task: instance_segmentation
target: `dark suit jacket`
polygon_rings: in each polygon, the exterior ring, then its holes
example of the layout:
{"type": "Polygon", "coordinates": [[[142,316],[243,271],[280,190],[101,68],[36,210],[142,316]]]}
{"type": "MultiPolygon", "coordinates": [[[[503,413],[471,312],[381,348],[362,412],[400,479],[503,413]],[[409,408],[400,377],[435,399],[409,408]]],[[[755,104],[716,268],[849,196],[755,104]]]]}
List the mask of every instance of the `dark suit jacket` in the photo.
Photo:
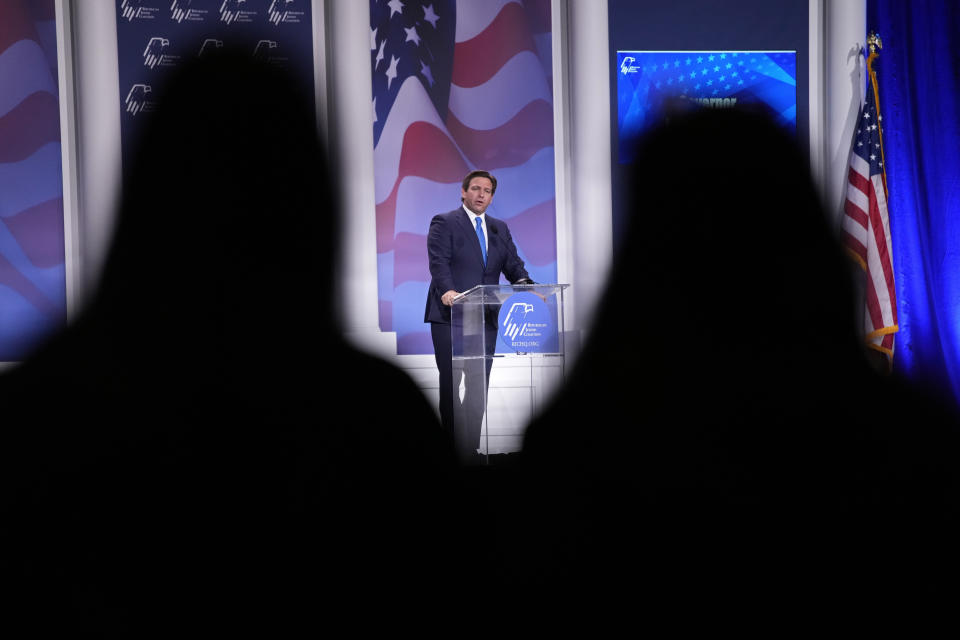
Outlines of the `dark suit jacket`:
{"type": "Polygon", "coordinates": [[[479,242],[469,216],[461,206],[450,212],[434,216],[430,225],[427,241],[430,273],[432,277],[426,303],[424,322],[434,323],[450,323],[450,308],[442,303],[441,297],[446,291],[454,290],[462,293],[479,284],[498,284],[501,271],[512,284],[529,278],[524,263],[520,258],[506,223],[487,214],[487,262],[484,266],[479,242]]]}

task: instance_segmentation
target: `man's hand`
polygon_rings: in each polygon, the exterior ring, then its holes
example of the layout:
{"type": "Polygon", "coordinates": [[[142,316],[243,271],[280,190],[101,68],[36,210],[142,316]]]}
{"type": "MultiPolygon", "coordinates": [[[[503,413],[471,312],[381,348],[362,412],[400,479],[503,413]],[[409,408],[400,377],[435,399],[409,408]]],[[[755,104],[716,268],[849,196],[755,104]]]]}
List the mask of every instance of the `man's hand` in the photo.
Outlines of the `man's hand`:
{"type": "Polygon", "coordinates": [[[454,298],[461,294],[454,290],[449,290],[441,296],[441,300],[444,305],[448,306],[452,306],[454,298]]]}
{"type": "MultiPolygon", "coordinates": [[[[532,285],[537,284],[529,278],[521,278],[512,284],[521,285],[532,285]]],[[[531,290],[530,292],[542,299],[545,302],[547,302],[547,296],[535,290],[531,290]]]]}

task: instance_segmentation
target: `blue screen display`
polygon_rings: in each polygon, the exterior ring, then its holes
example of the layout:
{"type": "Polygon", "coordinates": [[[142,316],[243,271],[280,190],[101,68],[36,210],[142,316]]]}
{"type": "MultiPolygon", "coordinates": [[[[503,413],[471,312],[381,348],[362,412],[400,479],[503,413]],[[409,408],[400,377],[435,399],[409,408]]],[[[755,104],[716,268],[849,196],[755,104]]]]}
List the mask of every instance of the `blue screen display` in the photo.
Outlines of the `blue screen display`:
{"type": "Polygon", "coordinates": [[[771,118],[796,133],[797,121],[797,51],[617,51],[617,91],[619,160],[623,165],[631,161],[632,141],[647,129],[662,122],[670,105],[678,102],[706,108],[734,108],[747,105],[765,111],[771,118]]]}

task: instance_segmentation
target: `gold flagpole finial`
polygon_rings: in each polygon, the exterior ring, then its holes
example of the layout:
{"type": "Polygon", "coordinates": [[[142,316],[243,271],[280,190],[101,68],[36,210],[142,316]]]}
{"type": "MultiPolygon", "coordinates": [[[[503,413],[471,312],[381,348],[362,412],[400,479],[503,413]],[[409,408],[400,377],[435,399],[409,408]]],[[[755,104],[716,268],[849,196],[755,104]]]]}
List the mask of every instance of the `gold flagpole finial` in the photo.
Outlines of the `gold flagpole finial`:
{"type": "Polygon", "coordinates": [[[869,47],[869,51],[871,54],[875,54],[877,49],[882,49],[882,42],[880,36],[875,32],[871,31],[867,39],[867,42],[869,47]]]}

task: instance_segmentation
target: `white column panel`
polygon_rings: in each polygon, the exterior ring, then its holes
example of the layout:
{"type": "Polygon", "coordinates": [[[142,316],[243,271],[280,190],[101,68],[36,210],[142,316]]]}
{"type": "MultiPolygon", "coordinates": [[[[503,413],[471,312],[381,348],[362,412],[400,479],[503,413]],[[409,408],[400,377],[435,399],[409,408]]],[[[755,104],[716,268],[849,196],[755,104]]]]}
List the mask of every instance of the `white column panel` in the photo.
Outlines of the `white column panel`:
{"type": "Polygon", "coordinates": [[[826,35],[824,52],[825,68],[825,123],[824,127],[827,176],[825,182],[826,188],[825,203],[829,211],[839,217],[841,213],[846,181],[848,158],[863,86],[859,61],[859,48],[865,46],[866,30],[866,0],[826,1],[824,18],[826,35]]]}
{"type": "Polygon", "coordinates": [[[344,225],[341,248],[341,270],[337,279],[340,287],[339,298],[343,307],[341,319],[347,334],[357,346],[382,355],[395,355],[396,339],[393,333],[381,333],[379,328],[374,177],[372,85],[369,44],[370,20],[368,2],[355,0],[327,0],[327,69],[330,99],[327,104],[329,123],[329,142],[341,189],[342,213],[344,225]]]}
{"type": "Polygon", "coordinates": [[[56,23],[59,109],[62,156],[66,305],[68,321],[73,319],[82,300],[83,288],[82,255],[78,198],[79,190],[77,164],[76,113],[72,20],[71,4],[66,0],[56,0],[56,23]]]}
{"type": "MultiPolygon", "coordinates": [[[[556,222],[557,244],[557,278],[559,283],[571,284],[575,279],[574,268],[574,211],[571,190],[572,169],[569,150],[571,130],[570,123],[570,99],[569,80],[567,74],[569,63],[567,58],[568,40],[567,0],[551,0],[551,20],[554,133],[556,222]]],[[[564,324],[567,331],[577,330],[575,307],[575,290],[565,297],[564,312],[564,324]]]]}
{"type": "Polygon", "coordinates": [[[598,299],[606,284],[612,253],[612,198],[610,129],[608,8],[606,0],[569,0],[567,17],[568,24],[566,62],[569,87],[569,145],[557,151],[568,155],[570,172],[568,181],[572,205],[570,220],[572,240],[572,256],[571,301],[575,308],[575,321],[571,328],[586,330],[598,299]]]}
{"type": "Polygon", "coordinates": [[[78,193],[77,204],[78,235],[81,254],[82,289],[89,292],[96,284],[112,237],[120,189],[121,148],[117,40],[115,6],[114,2],[74,2],[71,6],[75,95],[78,193]]]}

